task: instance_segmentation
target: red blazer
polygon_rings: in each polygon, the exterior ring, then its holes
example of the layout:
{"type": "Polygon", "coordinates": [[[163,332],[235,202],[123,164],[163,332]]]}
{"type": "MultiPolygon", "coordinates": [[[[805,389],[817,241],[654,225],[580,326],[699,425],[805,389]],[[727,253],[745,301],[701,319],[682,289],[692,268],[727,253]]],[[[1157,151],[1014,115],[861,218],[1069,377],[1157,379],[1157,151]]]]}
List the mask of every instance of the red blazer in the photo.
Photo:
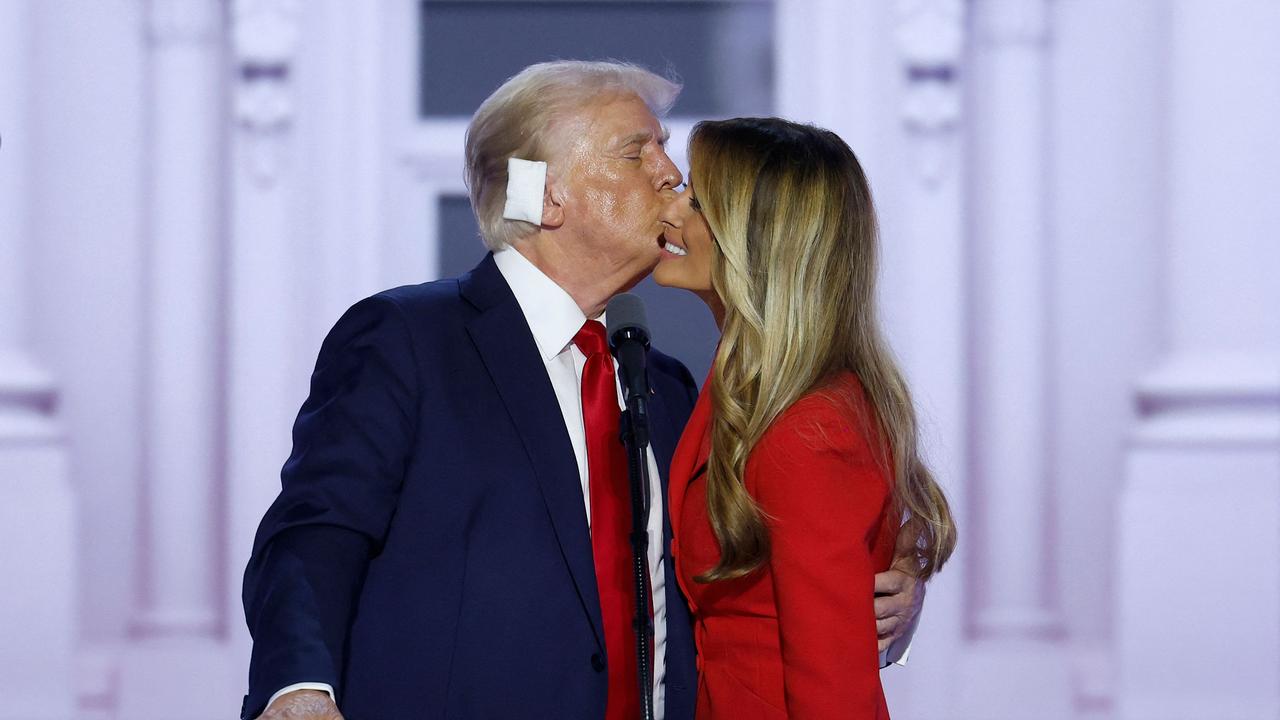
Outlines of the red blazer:
{"type": "Polygon", "coordinates": [[[668,494],[676,577],[694,613],[699,676],[696,720],[769,718],[887,720],[888,714],[881,686],[873,605],[875,573],[890,567],[900,516],[892,502],[890,474],[872,454],[873,415],[857,377],[847,372],[819,390],[807,394],[775,420],[749,456],[745,476],[746,488],[764,512],[771,539],[771,557],[763,567],[740,579],[704,584],[693,579],[719,561],[719,548],[707,517],[705,483],[712,405],[705,386],[673,457],[668,494]]]}

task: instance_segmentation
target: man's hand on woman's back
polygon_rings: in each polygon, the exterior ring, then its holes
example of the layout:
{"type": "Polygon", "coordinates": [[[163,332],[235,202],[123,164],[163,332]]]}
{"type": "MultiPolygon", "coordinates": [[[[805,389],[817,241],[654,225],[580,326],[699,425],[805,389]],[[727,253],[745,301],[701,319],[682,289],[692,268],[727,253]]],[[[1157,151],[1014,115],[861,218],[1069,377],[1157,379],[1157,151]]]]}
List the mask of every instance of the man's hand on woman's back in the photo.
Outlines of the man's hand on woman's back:
{"type": "Polygon", "coordinates": [[[925,583],[909,573],[899,569],[891,569],[875,576],[875,608],[879,651],[883,651],[902,637],[911,626],[922,608],[925,591],[925,583]]]}
{"type": "Polygon", "coordinates": [[[900,529],[896,542],[895,555],[890,569],[875,576],[875,610],[879,650],[883,652],[911,629],[923,606],[926,583],[918,579],[915,572],[919,567],[915,549],[920,530],[916,524],[909,520],[900,529]]]}

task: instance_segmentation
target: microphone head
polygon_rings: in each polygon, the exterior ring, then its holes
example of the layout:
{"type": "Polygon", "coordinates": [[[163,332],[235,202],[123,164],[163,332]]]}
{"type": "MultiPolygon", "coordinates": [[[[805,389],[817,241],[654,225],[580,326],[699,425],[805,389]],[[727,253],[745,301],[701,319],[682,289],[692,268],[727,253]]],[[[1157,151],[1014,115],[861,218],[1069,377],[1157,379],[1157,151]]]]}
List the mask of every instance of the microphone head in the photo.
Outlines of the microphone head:
{"type": "Polygon", "coordinates": [[[626,336],[638,337],[644,346],[648,347],[650,334],[643,302],[640,297],[631,293],[622,293],[612,298],[608,303],[606,309],[607,333],[611,345],[616,346],[620,338],[626,336]]]}

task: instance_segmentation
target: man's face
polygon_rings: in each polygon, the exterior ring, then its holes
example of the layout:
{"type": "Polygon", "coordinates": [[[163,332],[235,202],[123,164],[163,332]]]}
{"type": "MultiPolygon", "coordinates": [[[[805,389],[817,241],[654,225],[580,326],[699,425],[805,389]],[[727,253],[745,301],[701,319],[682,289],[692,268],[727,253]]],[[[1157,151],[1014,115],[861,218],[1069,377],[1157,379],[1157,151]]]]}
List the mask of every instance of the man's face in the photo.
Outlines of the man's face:
{"type": "Polygon", "coordinates": [[[675,194],[673,188],[682,182],[682,175],[665,152],[666,130],[636,95],[608,95],[589,106],[566,128],[570,133],[566,179],[563,183],[565,221],[564,228],[572,233],[576,252],[604,277],[619,278],[619,291],[629,288],[649,273],[660,258],[663,226],[659,216],[675,194]]]}

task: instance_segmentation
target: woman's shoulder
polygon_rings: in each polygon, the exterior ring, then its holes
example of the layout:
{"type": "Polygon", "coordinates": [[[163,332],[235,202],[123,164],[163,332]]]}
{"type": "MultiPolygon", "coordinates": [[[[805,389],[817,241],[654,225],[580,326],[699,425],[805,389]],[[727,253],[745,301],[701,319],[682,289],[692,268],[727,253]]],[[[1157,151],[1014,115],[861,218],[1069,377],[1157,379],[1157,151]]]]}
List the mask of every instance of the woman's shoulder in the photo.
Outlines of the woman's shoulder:
{"type": "Polygon", "coordinates": [[[862,383],[854,372],[845,370],[825,380],[805,393],[780,414],[771,425],[768,432],[783,431],[814,424],[832,424],[839,425],[860,424],[870,419],[873,415],[862,383]]]}
{"type": "Polygon", "coordinates": [[[752,450],[748,461],[747,490],[772,512],[783,512],[784,508],[818,504],[829,505],[822,512],[842,513],[850,506],[838,501],[841,497],[859,506],[879,507],[890,491],[890,459],[865,391],[853,372],[845,372],[809,391],[778,416],[752,450]]]}
{"type": "Polygon", "coordinates": [[[829,378],[804,394],[776,418],[757,444],[758,451],[806,449],[804,450],[863,454],[869,451],[871,438],[879,436],[878,424],[862,384],[855,373],[846,370],[829,378]]]}

